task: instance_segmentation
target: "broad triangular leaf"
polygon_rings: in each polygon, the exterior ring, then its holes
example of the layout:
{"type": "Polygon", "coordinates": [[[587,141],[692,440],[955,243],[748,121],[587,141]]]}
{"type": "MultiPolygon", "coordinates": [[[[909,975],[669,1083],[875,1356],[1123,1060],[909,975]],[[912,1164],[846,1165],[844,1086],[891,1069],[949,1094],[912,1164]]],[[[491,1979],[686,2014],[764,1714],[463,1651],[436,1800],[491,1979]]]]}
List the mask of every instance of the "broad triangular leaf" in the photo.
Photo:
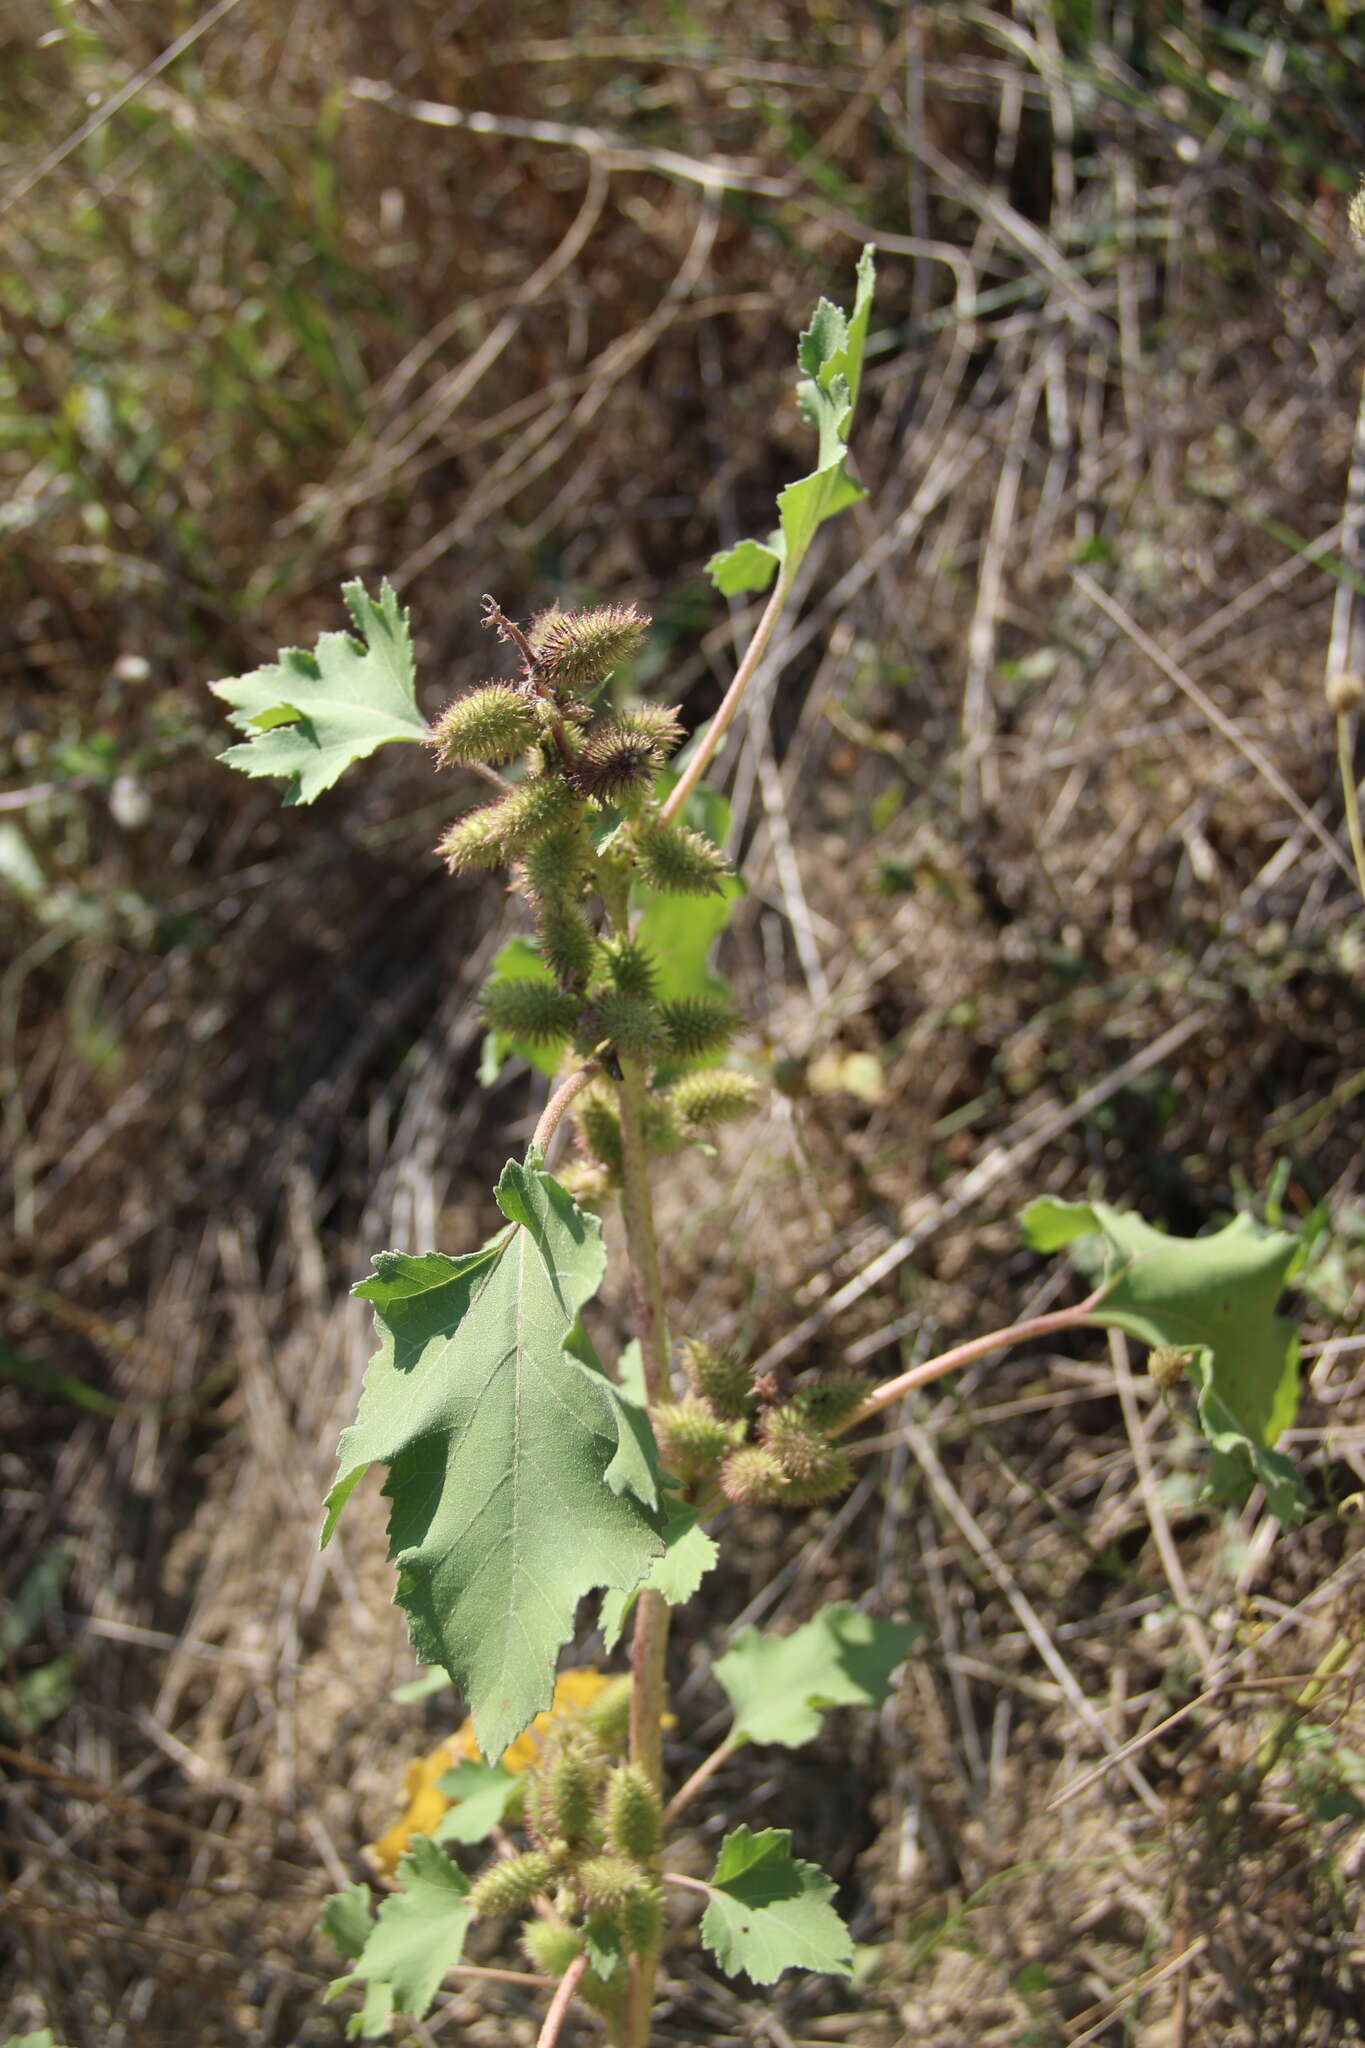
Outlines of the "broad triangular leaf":
{"type": "Polygon", "coordinates": [[[602,1601],[601,1626],[606,1649],[613,1650],[619,1641],[629,1612],[638,1593],[647,1590],[659,1591],[671,1606],[682,1605],[693,1596],[719,1556],[717,1543],[702,1529],[694,1512],[671,1497],[667,1502],[667,1518],[664,1530],[665,1552],[653,1562],[642,1585],[630,1593],[608,1592],[602,1601]]]}
{"type": "Polygon", "coordinates": [[[1291,1462],[1271,1448],[1297,1411],[1299,1341],[1294,1324],[1274,1312],[1300,1248],[1297,1238],[1240,1214],[1218,1232],[1196,1239],[1176,1238],[1110,1206],[1041,1198],[1021,1212],[1020,1225],[1029,1244],[1048,1252],[1081,1239],[1075,1257],[1085,1268],[1115,1270],[1118,1275],[1092,1314],[1148,1343],[1187,1351],[1201,1429],[1214,1449],[1211,1486],[1219,1496],[1254,1475],[1264,1485],[1271,1508],[1283,1521],[1302,1513],[1303,1487],[1291,1462]]]}
{"type": "Polygon", "coordinates": [[[511,1803],[521,1789],[517,1777],[501,1765],[466,1759],[443,1774],[438,1781],[439,1790],[455,1802],[432,1832],[436,1841],[456,1840],[464,1844],[482,1841],[504,1818],[511,1803]]]}
{"type": "Polygon", "coordinates": [[[817,462],[811,474],[786,487],[777,497],[780,527],[764,543],[748,538],[713,556],[706,567],[718,589],[725,595],[766,588],[778,568],[790,580],[821,524],[865,494],[844,468],[848,437],[859,389],[875,279],[873,252],[869,244],[859,258],[854,309],[849,316],[823,298],[798,343],[798,365],[804,375],[796,390],[800,410],[818,432],[817,462]]]}
{"type": "Polygon", "coordinates": [[[739,1631],[730,1650],[713,1667],[735,1710],[734,1733],[748,1740],[797,1747],[815,1738],[823,1711],[837,1705],[879,1706],[888,1695],[892,1673],[905,1656],[917,1632],[912,1626],[879,1620],[842,1601],[828,1607],[786,1637],[767,1635],[752,1627],[739,1631]]]}
{"type": "Polygon", "coordinates": [[[359,2030],[361,2038],[373,2038],[391,2010],[421,2017],[429,2008],[445,1973],[459,1962],[472,1913],[467,1903],[468,1881],[450,1858],[428,1838],[418,1837],[396,1872],[403,1889],[383,1900],[372,1931],[350,1973],[331,1984],[329,1996],[360,1982],[369,1988],[359,2030]]]}
{"type": "Polygon", "coordinates": [[[853,1973],[852,1943],[847,1927],[829,1902],[834,1884],[818,1866],[791,1857],[789,1831],[771,1829],[755,1834],[743,1825],[725,1837],[710,1885],[712,1896],[701,1923],[702,1940],[727,1974],[745,1974],[758,1984],[767,1984],[791,1967],[844,1975],[853,1973]]]}
{"type": "Polygon", "coordinates": [[[276,662],[240,677],[216,681],[210,686],[231,708],[231,722],[250,736],[220,758],[251,777],[286,777],[285,804],[309,803],[334,784],[353,761],[366,757],[385,743],[423,741],[429,733],[415,702],[413,655],[407,614],[386,581],[376,604],[358,581],[344,585],[343,596],[361,639],[340,631],[322,634],[315,651],[283,649],[276,662]]]}
{"type": "Polygon", "coordinates": [[[654,1476],[614,1386],[565,1349],[578,1312],[600,1282],[604,1264],[601,1226],[535,1163],[507,1165],[495,1194],[510,1227],[469,1256],[380,1254],[374,1276],[354,1290],[374,1304],[380,1347],[369,1366],[356,1423],[343,1434],[323,1542],[365,1467],[375,1462],[388,1466],[390,1552],[417,1656],[445,1668],[469,1699],[477,1742],[486,1757],[499,1758],[524,1727],[551,1703],[557,1651],[571,1633],[577,1600],[595,1587],[636,1587],[663,1546],[654,1476]]]}

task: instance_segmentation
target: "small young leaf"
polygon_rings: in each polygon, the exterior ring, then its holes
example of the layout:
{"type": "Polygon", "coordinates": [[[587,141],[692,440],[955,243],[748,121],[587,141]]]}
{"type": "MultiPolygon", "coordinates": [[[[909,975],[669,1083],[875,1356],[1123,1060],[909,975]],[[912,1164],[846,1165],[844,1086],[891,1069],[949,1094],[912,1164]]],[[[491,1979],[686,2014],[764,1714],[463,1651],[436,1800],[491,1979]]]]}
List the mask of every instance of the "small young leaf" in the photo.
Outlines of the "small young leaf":
{"type": "Polygon", "coordinates": [[[917,1636],[915,1628],[864,1614],[845,1601],[831,1605],[786,1637],[766,1635],[751,1626],[739,1632],[731,1649],[715,1664],[715,1674],[735,1709],[734,1733],[753,1741],[796,1747],[815,1738],[823,1710],[841,1704],[879,1706],[888,1695],[892,1674],[917,1636]]]}
{"type": "Polygon", "coordinates": [[[672,1607],[682,1605],[695,1594],[706,1574],[712,1569],[719,1555],[717,1544],[700,1526],[695,1514],[671,1496],[666,1502],[667,1518],[664,1530],[665,1552],[654,1560],[642,1585],[630,1592],[610,1591],[602,1598],[601,1627],[606,1648],[611,1652],[620,1640],[626,1620],[638,1592],[648,1590],[659,1591],[672,1607]]]}
{"type": "Polygon", "coordinates": [[[433,1838],[441,1842],[449,1840],[470,1843],[480,1842],[505,1818],[509,1804],[519,1790],[517,1777],[501,1765],[466,1759],[438,1779],[438,1789],[455,1803],[433,1830],[433,1838]]]}
{"type": "Polygon", "coordinates": [[[379,1254],[374,1275],[354,1290],[373,1303],[381,1346],[368,1368],[357,1421],[342,1437],[338,1478],[329,1497],[324,1543],[363,1470],[373,1462],[388,1466],[390,1554],[398,1564],[398,1593],[419,1659],[444,1666],[470,1699],[476,1737],[485,1757],[497,1758],[552,1697],[555,1656],[572,1629],[577,1599],[595,1587],[634,1588],[662,1549],[655,1481],[612,1383],[583,1366],[565,1347],[579,1310],[596,1289],[604,1267],[601,1226],[538,1166],[507,1165],[495,1193],[510,1227],[468,1256],[379,1254]]]}
{"type": "Polygon", "coordinates": [[[711,558],[707,571],[724,595],[766,588],[778,567],[787,579],[794,575],[820,524],[865,494],[844,467],[850,425],[860,385],[875,277],[872,247],[866,245],[859,259],[854,309],[849,316],[823,298],[798,345],[798,366],[805,374],[796,391],[800,408],[819,435],[815,470],[784,489],[777,499],[781,527],[764,542],[747,539],[711,558]]]}
{"type": "Polygon", "coordinates": [[[729,596],[767,589],[783,558],[784,542],[779,530],[765,544],[751,538],[740,541],[727,550],[717,551],[707,562],[706,571],[721,594],[729,596]]]}
{"type": "Polygon", "coordinates": [[[725,1837],[710,1884],[713,1895],[700,1924],[703,1942],[728,1974],[746,1974],[754,1983],[767,1984],[791,1967],[848,1976],[853,1968],[852,1942],[847,1927],[829,1902],[834,1884],[818,1866],[791,1857],[789,1830],[770,1829],[754,1834],[745,1824],[725,1837]]]}
{"type": "Polygon", "coordinates": [[[250,777],[286,777],[285,804],[308,804],[337,781],[348,766],[389,742],[423,742],[429,735],[415,700],[413,656],[408,618],[387,581],[376,605],[358,581],[344,585],[343,595],[361,639],[340,631],[323,634],[314,653],[296,649],[283,650],[275,663],[240,677],[221,680],[209,685],[230,707],[231,722],[250,736],[220,757],[250,777]]]}
{"type": "Polygon", "coordinates": [[[456,1865],[429,1838],[419,1837],[398,1867],[398,1877],[404,1888],[384,1900],[353,1971],[332,1983],[329,1996],[360,1982],[378,1993],[372,2011],[369,1995],[362,2019],[362,2037],[370,2038],[372,2023],[393,2010],[420,2017],[429,2009],[445,1973],[459,1962],[472,1913],[467,1901],[468,1883],[456,1865]]]}
{"type": "Polygon", "coordinates": [[[320,1929],[344,1957],[355,1960],[361,1954],[372,1932],[372,1896],[369,1886],[356,1882],[343,1891],[327,1895],[319,1917],[320,1929]]]}
{"type": "Polygon", "coordinates": [[[1299,1342],[1295,1326],[1274,1311],[1301,1248],[1295,1235],[1266,1228],[1244,1213],[1207,1238],[1178,1239],[1110,1206],[1040,1198],[1020,1214],[1025,1239],[1038,1250],[1054,1251],[1080,1238],[1075,1257],[1084,1267],[1117,1270],[1117,1277],[1093,1312],[1095,1320],[1121,1329],[1153,1347],[1165,1346],[1189,1353],[1200,1427],[1214,1450],[1209,1487],[1217,1498],[1244,1488],[1252,1475],[1263,1484],[1272,1511],[1284,1522],[1303,1512],[1304,1490],[1291,1461],[1271,1448],[1293,1420],[1297,1404],[1299,1342]]]}

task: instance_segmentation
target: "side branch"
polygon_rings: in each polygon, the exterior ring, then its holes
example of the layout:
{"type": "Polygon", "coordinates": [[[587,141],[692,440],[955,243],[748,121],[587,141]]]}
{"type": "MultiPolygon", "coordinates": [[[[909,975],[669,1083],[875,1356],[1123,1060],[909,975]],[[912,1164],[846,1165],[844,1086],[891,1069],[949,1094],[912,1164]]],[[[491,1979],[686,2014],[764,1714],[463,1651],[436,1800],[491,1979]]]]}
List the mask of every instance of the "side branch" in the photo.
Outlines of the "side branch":
{"type": "Polygon", "coordinates": [[[723,736],[736,715],[787,598],[791,585],[785,569],[779,569],[774,589],[725,696],[673,790],[661,808],[660,816],[664,822],[671,822],[679,813],[714,757],[723,736]]]}
{"type": "Polygon", "coordinates": [[[565,1112],[571,1103],[601,1070],[600,1062],[592,1060],[566,1078],[554,1091],[541,1114],[533,1133],[532,1144],[545,1152],[565,1112]]]}
{"type": "Polygon", "coordinates": [[[853,1414],[829,1432],[833,1437],[844,1433],[867,1420],[909,1392],[992,1351],[1010,1348],[1021,1342],[1078,1327],[1103,1325],[1093,1312],[1103,1300],[1108,1283],[1074,1307],[1042,1315],[972,1339],[926,1361],[874,1389],[853,1414]]]}
{"type": "Polygon", "coordinates": [[[536,2048],[553,2048],[558,2039],[562,2023],[578,1985],[588,1968],[588,1958],[585,1952],[574,1958],[559,1983],[537,2040],[536,2048]]]}

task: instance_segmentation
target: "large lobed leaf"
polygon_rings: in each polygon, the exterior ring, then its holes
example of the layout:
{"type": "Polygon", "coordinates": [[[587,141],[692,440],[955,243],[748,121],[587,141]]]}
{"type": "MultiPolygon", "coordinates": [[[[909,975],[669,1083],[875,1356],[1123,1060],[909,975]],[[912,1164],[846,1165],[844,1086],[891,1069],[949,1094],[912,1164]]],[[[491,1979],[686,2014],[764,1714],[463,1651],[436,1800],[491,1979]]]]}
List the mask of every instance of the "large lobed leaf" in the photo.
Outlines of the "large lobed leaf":
{"type": "Polygon", "coordinates": [[[744,1973],[756,1983],[768,1984],[790,1967],[843,1975],[852,1974],[852,1945],[847,1927],[829,1902],[834,1884],[818,1866],[791,1857],[789,1830],[770,1829],[754,1834],[745,1824],[725,1837],[709,1887],[712,1896],[701,1923],[702,1940],[728,1974],[744,1973]]]}
{"type": "Polygon", "coordinates": [[[1273,1513],[1286,1522],[1303,1512],[1303,1486],[1291,1461],[1271,1447],[1293,1420],[1297,1405],[1299,1340],[1294,1324],[1274,1312],[1300,1250],[1298,1238],[1241,1215],[1206,1238],[1184,1239],[1170,1236],[1133,1215],[1099,1203],[1076,1203],[1041,1197],[1021,1212],[1020,1224],[1028,1243],[1045,1252],[1075,1243],[1078,1263],[1115,1274],[1093,1316],[1153,1346],[1169,1346],[1188,1354],[1187,1372],[1195,1385],[1200,1426],[1213,1451],[1210,1490],[1219,1497],[1245,1489],[1250,1475],[1261,1481],[1273,1513]]]}
{"type": "Polygon", "coordinates": [[[459,1962],[472,1913],[467,1901],[468,1881],[451,1859],[430,1840],[420,1836],[399,1864],[397,1875],[402,1888],[384,1900],[372,1928],[368,1927],[368,1896],[361,1885],[330,1897],[323,1908],[321,1927],[352,1961],[355,1967],[330,1985],[329,1997],[358,1984],[365,1988],[364,2004],[348,2025],[349,2038],[371,2039],[387,2035],[390,2016],[397,2011],[420,2017],[428,2010],[446,1972],[459,1962]]]}
{"type": "Polygon", "coordinates": [[[815,1738],[822,1712],[837,1705],[880,1706],[887,1696],[893,1671],[904,1659],[917,1633],[913,1626],[885,1621],[859,1611],[850,1603],[838,1601],[786,1636],[767,1635],[752,1627],[739,1631],[730,1650],[715,1664],[715,1675],[734,1706],[734,1734],[747,1740],[797,1747],[815,1738]]]}
{"type": "Polygon", "coordinates": [[[860,384],[875,278],[873,249],[867,244],[858,262],[855,304],[849,315],[822,297],[798,345],[798,365],[804,375],[796,390],[799,407],[818,433],[817,463],[813,472],[785,488],[778,496],[779,528],[764,542],[749,538],[712,557],[707,569],[719,590],[726,595],[766,588],[779,568],[790,579],[822,523],[866,494],[845,468],[848,436],[860,384]]]}
{"type": "Polygon", "coordinates": [[[348,766],[387,743],[421,741],[429,735],[416,703],[413,654],[408,617],[387,580],[376,604],[357,580],[343,587],[343,596],[360,638],[339,631],[322,634],[315,651],[284,649],[275,662],[243,676],[217,681],[209,686],[231,707],[230,721],[249,736],[220,758],[249,776],[286,778],[285,804],[308,804],[337,781],[348,766]]]}
{"type": "Polygon", "coordinates": [[[609,1380],[582,1363],[568,1346],[579,1311],[596,1289],[605,1266],[601,1228],[532,1158],[506,1165],[495,1194],[510,1226],[479,1251],[461,1258],[385,1252],[355,1292],[373,1303],[380,1348],[369,1364],[356,1423],[344,1432],[323,1535],[324,1544],[363,1470],[376,1463],[388,1466],[390,1556],[398,1563],[398,1591],[418,1658],[444,1667],[469,1699],[476,1738],[485,1757],[497,1760],[523,1728],[552,1702],[555,1657],[571,1632],[577,1600],[598,1586],[629,1591],[643,1580],[663,1546],[657,1484],[650,1452],[609,1380]]]}

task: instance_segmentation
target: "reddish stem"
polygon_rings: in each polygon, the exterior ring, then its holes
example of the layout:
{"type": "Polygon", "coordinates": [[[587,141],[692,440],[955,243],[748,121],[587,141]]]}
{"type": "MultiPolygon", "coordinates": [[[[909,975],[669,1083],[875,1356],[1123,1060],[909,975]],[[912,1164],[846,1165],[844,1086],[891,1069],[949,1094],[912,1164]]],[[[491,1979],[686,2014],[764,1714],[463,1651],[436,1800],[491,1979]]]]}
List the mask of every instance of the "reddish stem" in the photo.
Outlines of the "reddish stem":
{"type": "Polygon", "coordinates": [[[578,1985],[588,1968],[588,1958],[585,1952],[574,1958],[559,1983],[537,2040],[536,2048],[553,2048],[558,2039],[561,2026],[578,1985]]]}
{"type": "Polygon", "coordinates": [[[1010,1347],[1027,1340],[1077,1327],[1104,1325],[1092,1312],[1101,1303],[1110,1283],[1106,1283],[1079,1305],[1042,1315],[972,1339],[909,1370],[873,1390],[853,1414],[828,1432],[835,1437],[858,1426],[909,1392],[989,1352],[1010,1347]]]}

